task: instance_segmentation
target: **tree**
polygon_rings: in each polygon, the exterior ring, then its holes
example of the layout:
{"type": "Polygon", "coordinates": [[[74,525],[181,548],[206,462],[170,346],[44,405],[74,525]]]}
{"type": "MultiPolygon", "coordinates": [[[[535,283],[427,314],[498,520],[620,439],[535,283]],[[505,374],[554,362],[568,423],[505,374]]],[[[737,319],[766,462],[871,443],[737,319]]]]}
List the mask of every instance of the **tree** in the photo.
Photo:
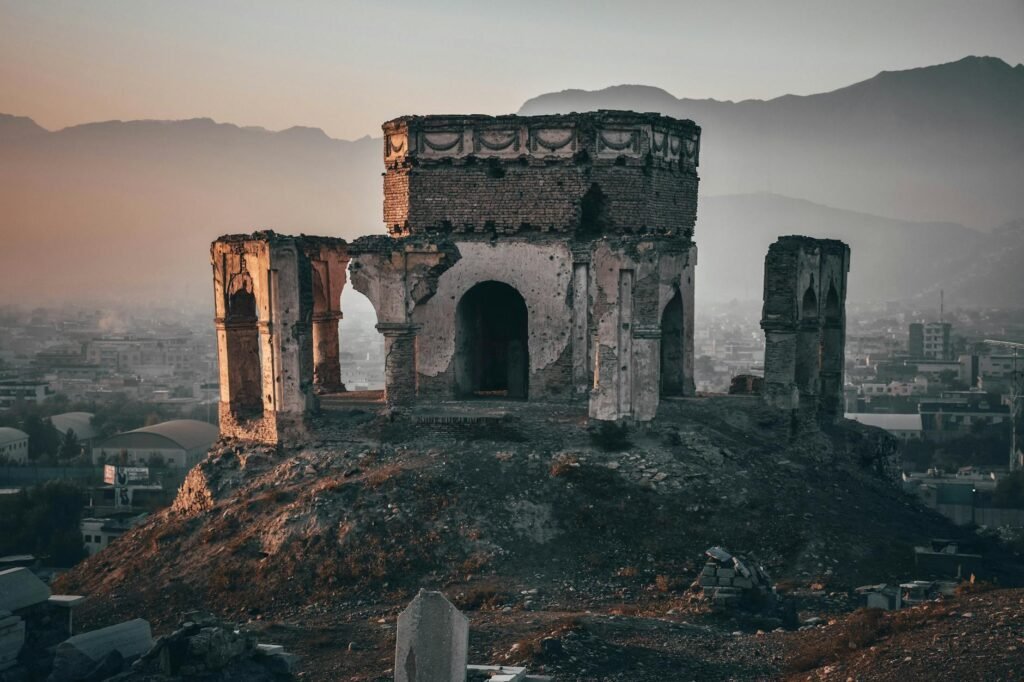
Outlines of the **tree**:
{"type": "Polygon", "coordinates": [[[80,455],[82,450],[81,445],[73,429],[69,428],[63,436],[58,456],[64,460],[71,459],[80,455]]]}
{"type": "Polygon", "coordinates": [[[43,419],[38,414],[32,413],[25,417],[22,429],[29,435],[29,444],[28,455],[30,460],[35,460],[55,455],[60,447],[61,436],[49,419],[43,419]]]}
{"type": "Polygon", "coordinates": [[[84,558],[85,552],[80,530],[80,523],[86,498],[83,490],[75,484],[64,481],[50,481],[41,485],[23,490],[16,495],[0,496],[0,554],[30,553],[48,557],[50,562],[58,566],[70,566],[84,558]]]}
{"type": "Polygon", "coordinates": [[[1018,470],[999,480],[993,495],[993,502],[995,506],[1003,508],[1011,508],[1024,509],[1024,470],[1018,470]]]}

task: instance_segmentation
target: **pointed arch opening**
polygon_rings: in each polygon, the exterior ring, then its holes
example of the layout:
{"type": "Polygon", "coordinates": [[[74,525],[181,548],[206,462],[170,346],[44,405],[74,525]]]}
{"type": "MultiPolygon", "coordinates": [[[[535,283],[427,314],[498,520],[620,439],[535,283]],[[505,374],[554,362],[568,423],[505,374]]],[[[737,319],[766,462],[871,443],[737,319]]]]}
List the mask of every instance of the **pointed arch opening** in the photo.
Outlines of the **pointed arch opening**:
{"type": "Polygon", "coordinates": [[[238,416],[250,416],[263,412],[262,382],[262,367],[258,326],[258,311],[253,282],[249,273],[244,271],[232,277],[227,289],[226,313],[224,323],[228,360],[228,380],[231,410],[238,416]]]}
{"type": "Polygon", "coordinates": [[[685,356],[684,309],[681,291],[678,288],[663,310],[661,318],[660,379],[660,392],[662,396],[683,396],[686,384],[685,367],[685,356]]]}

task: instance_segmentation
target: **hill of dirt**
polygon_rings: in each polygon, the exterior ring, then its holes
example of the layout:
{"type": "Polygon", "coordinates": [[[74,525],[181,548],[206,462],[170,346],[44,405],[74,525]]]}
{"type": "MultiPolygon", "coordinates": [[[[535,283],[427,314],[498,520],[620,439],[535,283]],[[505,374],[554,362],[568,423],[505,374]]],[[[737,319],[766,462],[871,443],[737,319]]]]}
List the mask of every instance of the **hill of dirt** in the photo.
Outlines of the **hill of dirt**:
{"type": "Polygon", "coordinates": [[[161,632],[171,630],[186,610],[202,609],[259,631],[261,641],[279,641],[300,654],[307,680],[389,680],[396,615],[421,587],[441,590],[471,618],[471,663],[522,663],[560,679],[769,679],[785,673],[784,649],[753,633],[778,629],[782,620],[768,616],[741,618],[709,611],[689,590],[709,546],[722,545],[763,565],[804,616],[852,611],[851,587],[916,578],[912,547],[932,537],[956,537],[963,533],[898,490],[893,481],[895,443],[883,432],[846,421],[823,430],[765,407],[757,399],[738,396],[666,401],[653,425],[626,433],[589,430],[581,412],[538,405],[486,403],[468,407],[471,418],[455,424],[420,413],[380,415],[354,410],[324,416],[313,438],[277,449],[222,441],[189,475],[174,505],[61,578],[59,590],[90,595],[81,613],[87,627],[143,615],[161,632]]]}

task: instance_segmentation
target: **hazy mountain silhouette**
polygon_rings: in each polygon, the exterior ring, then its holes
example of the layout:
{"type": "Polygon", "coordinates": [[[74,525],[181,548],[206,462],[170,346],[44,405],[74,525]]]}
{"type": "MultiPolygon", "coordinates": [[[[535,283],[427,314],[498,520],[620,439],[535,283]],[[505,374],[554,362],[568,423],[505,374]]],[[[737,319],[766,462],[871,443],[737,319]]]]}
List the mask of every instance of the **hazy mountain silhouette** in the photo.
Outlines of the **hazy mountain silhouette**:
{"type": "MultiPolygon", "coordinates": [[[[952,64],[889,74],[827,94],[735,103],[677,99],[655,87],[621,86],[593,93],[574,91],[539,97],[523,106],[524,113],[609,107],[659,111],[695,118],[704,128],[701,199],[696,235],[700,250],[699,299],[760,298],[762,262],[767,245],[781,234],[801,233],[844,238],[854,247],[851,300],[902,300],[943,286],[951,303],[1019,302],[1024,292],[1008,293],[1006,281],[1024,289],[1015,255],[1023,255],[1024,229],[1009,229],[989,235],[949,222],[923,222],[925,217],[989,228],[1024,214],[1024,67],[1010,67],[998,60],[971,58],[952,64]],[[871,214],[897,215],[907,220],[884,219],[871,214]]],[[[264,228],[348,237],[382,231],[381,140],[366,138],[352,142],[331,139],[319,129],[298,127],[278,132],[214,122],[210,119],[92,123],[49,132],[25,117],[0,115],[0,303],[107,298],[210,305],[208,243],[219,234],[264,228]]]]}
{"type": "Polygon", "coordinates": [[[843,240],[851,246],[851,269],[849,277],[849,299],[854,302],[903,301],[932,295],[937,302],[939,289],[944,289],[949,305],[1019,306],[1024,297],[1024,278],[1020,274],[1020,263],[1024,263],[1024,223],[1009,225],[989,233],[976,231],[954,223],[915,223],[833,208],[778,195],[756,194],[703,197],[700,201],[696,236],[698,244],[697,293],[706,300],[759,300],[763,285],[763,259],[769,245],[781,234],[798,234],[843,240]]]}
{"type": "Polygon", "coordinates": [[[559,113],[607,108],[626,108],[694,119],[703,127],[701,158],[702,193],[711,194],[769,192],[808,199],[823,204],[919,221],[950,220],[986,230],[1024,215],[1024,64],[1012,67],[996,57],[968,57],[957,62],[896,72],[883,72],[872,78],[828,93],[736,102],[678,99],[658,88],[625,84],[597,91],[572,90],[542,95],[524,103],[521,114],[559,113]]]}
{"type": "Polygon", "coordinates": [[[49,297],[74,300],[89,297],[209,302],[209,242],[219,235],[268,227],[284,232],[353,236],[381,230],[381,143],[367,138],[352,142],[330,139],[320,129],[294,128],[279,132],[216,123],[211,120],[104,122],[47,132],[25,118],[1,117],[0,122],[0,284],[4,302],[37,300],[49,297]]]}

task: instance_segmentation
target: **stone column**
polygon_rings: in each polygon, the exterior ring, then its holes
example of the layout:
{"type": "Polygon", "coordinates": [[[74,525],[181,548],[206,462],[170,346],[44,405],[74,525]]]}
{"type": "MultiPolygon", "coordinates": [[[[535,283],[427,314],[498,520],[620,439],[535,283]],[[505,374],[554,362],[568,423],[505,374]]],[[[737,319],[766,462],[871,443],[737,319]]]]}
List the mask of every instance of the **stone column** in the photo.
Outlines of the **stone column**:
{"type": "Polygon", "coordinates": [[[660,348],[662,333],[658,327],[644,327],[636,326],[633,330],[633,379],[641,389],[634,393],[632,408],[632,417],[638,421],[649,421],[655,417],[660,400],[660,391],[659,391],[661,367],[661,355],[660,348]]]}
{"type": "Polygon", "coordinates": [[[626,417],[632,415],[633,387],[633,292],[634,270],[620,270],[617,302],[619,319],[616,375],[617,399],[617,411],[619,417],[626,417]]]}
{"type": "Polygon", "coordinates": [[[312,322],[314,375],[314,386],[316,391],[322,393],[331,393],[346,391],[340,375],[340,361],[339,356],[340,350],[338,325],[343,316],[340,310],[313,314],[312,322]]]}
{"type": "Polygon", "coordinates": [[[799,403],[799,395],[795,382],[795,364],[797,348],[796,331],[769,330],[765,329],[764,398],[767,403],[783,409],[795,409],[799,403]]]}
{"type": "Polygon", "coordinates": [[[844,340],[845,335],[842,324],[838,322],[826,322],[823,332],[821,352],[822,356],[822,365],[820,375],[820,403],[823,416],[833,417],[842,415],[844,402],[843,385],[845,345],[844,340]]]}
{"type": "Polygon", "coordinates": [[[400,406],[414,404],[416,396],[416,335],[420,326],[406,323],[380,323],[375,327],[385,337],[385,400],[388,405],[400,406]]]}
{"type": "Polygon", "coordinates": [[[573,385],[575,396],[587,396],[592,386],[589,340],[589,274],[590,256],[589,251],[573,251],[573,300],[572,319],[573,385]]]}

